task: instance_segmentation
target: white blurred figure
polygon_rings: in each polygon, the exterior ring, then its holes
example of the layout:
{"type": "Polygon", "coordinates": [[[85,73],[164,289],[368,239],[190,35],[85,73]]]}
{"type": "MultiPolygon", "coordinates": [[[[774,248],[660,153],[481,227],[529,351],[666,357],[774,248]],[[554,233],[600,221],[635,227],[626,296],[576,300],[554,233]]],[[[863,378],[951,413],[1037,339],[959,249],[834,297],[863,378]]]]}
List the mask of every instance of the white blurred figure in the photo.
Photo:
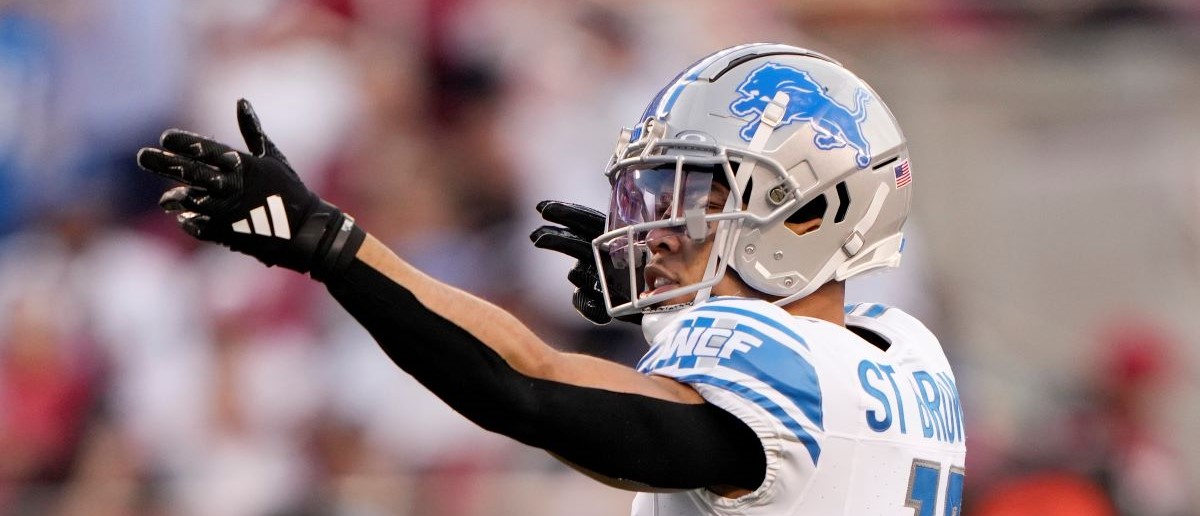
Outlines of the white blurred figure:
{"type": "Polygon", "coordinates": [[[189,448],[187,461],[172,482],[173,494],[183,514],[257,515],[293,511],[310,501],[312,470],[307,449],[322,400],[320,373],[322,366],[317,349],[315,325],[307,307],[314,286],[288,274],[261,274],[261,264],[219,251],[207,249],[196,256],[194,266],[206,281],[198,289],[206,294],[204,306],[195,308],[204,312],[213,331],[212,370],[205,378],[206,404],[195,409],[206,418],[200,423],[198,440],[189,448]]]}
{"type": "Polygon", "coordinates": [[[208,54],[192,59],[195,71],[193,89],[187,100],[185,117],[191,125],[211,132],[219,140],[241,143],[241,136],[229,121],[237,99],[246,98],[252,101],[263,119],[270,120],[271,137],[287,154],[290,162],[308,184],[322,184],[322,173],[358,122],[359,91],[355,61],[342,39],[348,28],[344,21],[310,1],[287,3],[274,0],[258,0],[250,2],[207,2],[197,5],[196,19],[201,31],[212,39],[208,54]]]}

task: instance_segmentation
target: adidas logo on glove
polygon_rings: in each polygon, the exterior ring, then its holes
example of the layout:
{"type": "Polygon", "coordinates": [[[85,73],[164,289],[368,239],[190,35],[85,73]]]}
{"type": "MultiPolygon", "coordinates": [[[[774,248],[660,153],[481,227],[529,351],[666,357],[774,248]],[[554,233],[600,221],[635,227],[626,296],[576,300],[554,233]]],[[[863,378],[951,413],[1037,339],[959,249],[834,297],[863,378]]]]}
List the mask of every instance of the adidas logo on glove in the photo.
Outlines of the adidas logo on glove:
{"type": "Polygon", "coordinates": [[[282,199],[279,195],[272,195],[266,198],[267,205],[251,209],[249,219],[241,219],[232,224],[233,231],[245,234],[253,233],[266,236],[273,236],[286,240],[291,239],[291,233],[282,199]]]}

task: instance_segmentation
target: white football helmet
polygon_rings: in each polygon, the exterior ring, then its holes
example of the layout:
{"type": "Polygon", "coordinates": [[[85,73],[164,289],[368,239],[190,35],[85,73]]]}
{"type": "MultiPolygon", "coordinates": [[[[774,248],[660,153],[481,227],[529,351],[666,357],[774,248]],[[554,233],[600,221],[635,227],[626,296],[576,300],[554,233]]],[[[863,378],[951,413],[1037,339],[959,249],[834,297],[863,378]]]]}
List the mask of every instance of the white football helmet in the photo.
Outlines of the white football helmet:
{"type": "Polygon", "coordinates": [[[685,70],[652,100],[636,128],[623,130],[606,173],[613,187],[607,232],[592,241],[610,315],[617,316],[673,310],[684,305],[661,306],[665,301],[694,292],[693,303],[703,302],[731,266],[746,284],[785,305],[810,294],[830,280],[843,280],[872,269],[898,266],[903,242],[901,227],[907,216],[911,198],[911,177],[905,140],[892,113],[866,83],[832,59],[818,53],[789,45],[761,43],[737,46],[714,53],[685,70]],[[705,275],[701,281],[645,295],[640,266],[651,257],[647,240],[651,232],[673,231],[699,242],[714,239],[705,275]],[[799,212],[806,218],[822,217],[819,228],[799,235],[784,224],[799,212]],[[723,210],[707,206],[707,195],[713,181],[727,185],[730,191],[723,210]]]}

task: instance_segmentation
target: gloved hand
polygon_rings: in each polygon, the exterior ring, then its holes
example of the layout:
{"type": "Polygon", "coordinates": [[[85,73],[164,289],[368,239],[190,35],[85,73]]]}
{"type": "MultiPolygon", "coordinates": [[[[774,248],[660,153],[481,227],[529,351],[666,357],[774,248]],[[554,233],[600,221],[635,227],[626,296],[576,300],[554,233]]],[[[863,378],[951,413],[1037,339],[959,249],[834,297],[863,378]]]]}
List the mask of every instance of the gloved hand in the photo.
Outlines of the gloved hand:
{"type": "Polygon", "coordinates": [[[177,212],[177,220],[184,231],[198,239],[215,242],[256,258],[269,266],[277,265],[304,273],[312,272],[315,279],[349,262],[365,234],[337,207],[323,201],[305,186],[282,154],[263,132],[260,123],[249,102],[243,99],[237,103],[237,117],[240,131],[251,153],[237,151],[226,145],[187,131],[169,129],[161,136],[160,147],[141,148],[136,156],[139,167],[185,184],[166,191],[158,203],[169,212],[177,212]]]}
{"type": "MultiPolygon", "coordinates": [[[[560,201],[546,200],[537,204],[537,209],[544,219],[559,226],[544,225],[538,228],[529,235],[535,247],[560,252],[578,260],[568,274],[568,281],[576,287],[572,297],[572,304],[579,313],[595,324],[604,325],[612,320],[605,307],[602,287],[591,245],[591,241],[603,233],[605,226],[605,215],[588,207],[560,201]]],[[[628,301],[628,293],[612,292],[614,306],[628,301]]],[[[618,317],[621,321],[640,324],[641,314],[618,317]]],[[[611,278],[614,271],[605,271],[611,278]]]]}

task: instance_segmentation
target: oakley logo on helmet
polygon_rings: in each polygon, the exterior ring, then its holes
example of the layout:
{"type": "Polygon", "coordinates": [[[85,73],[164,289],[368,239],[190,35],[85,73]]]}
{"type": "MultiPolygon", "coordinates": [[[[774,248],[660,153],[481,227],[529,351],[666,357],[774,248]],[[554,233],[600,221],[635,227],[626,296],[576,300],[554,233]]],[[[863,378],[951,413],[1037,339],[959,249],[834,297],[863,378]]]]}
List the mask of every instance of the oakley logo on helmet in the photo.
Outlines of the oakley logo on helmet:
{"type": "Polygon", "coordinates": [[[742,96],[730,104],[729,108],[733,114],[743,117],[750,115],[755,116],[741,128],[740,135],[743,140],[749,142],[758,126],[764,108],[780,90],[789,94],[789,101],[780,127],[795,122],[809,122],[817,133],[812,142],[820,149],[827,150],[849,146],[856,151],[856,162],[859,168],[866,168],[871,162],[870,146],[861,132],[861,124],[866,118],[865,104],[872,98],[866,89],[860,88],[856,90],[854,111],[849,109],[828,96],[825,88],[819,84],[806,72],[789,66],[767,63],[749,74],[737,90],[742,96]]]}
{"type": "Polygon", "coordinates": [[[712,136],[703,132],[691,130],[685,130],[687,131],[682,131],[676,135],[676,138],[683,140],[704,143],[713,143],[717,140],[712,136]]]}

